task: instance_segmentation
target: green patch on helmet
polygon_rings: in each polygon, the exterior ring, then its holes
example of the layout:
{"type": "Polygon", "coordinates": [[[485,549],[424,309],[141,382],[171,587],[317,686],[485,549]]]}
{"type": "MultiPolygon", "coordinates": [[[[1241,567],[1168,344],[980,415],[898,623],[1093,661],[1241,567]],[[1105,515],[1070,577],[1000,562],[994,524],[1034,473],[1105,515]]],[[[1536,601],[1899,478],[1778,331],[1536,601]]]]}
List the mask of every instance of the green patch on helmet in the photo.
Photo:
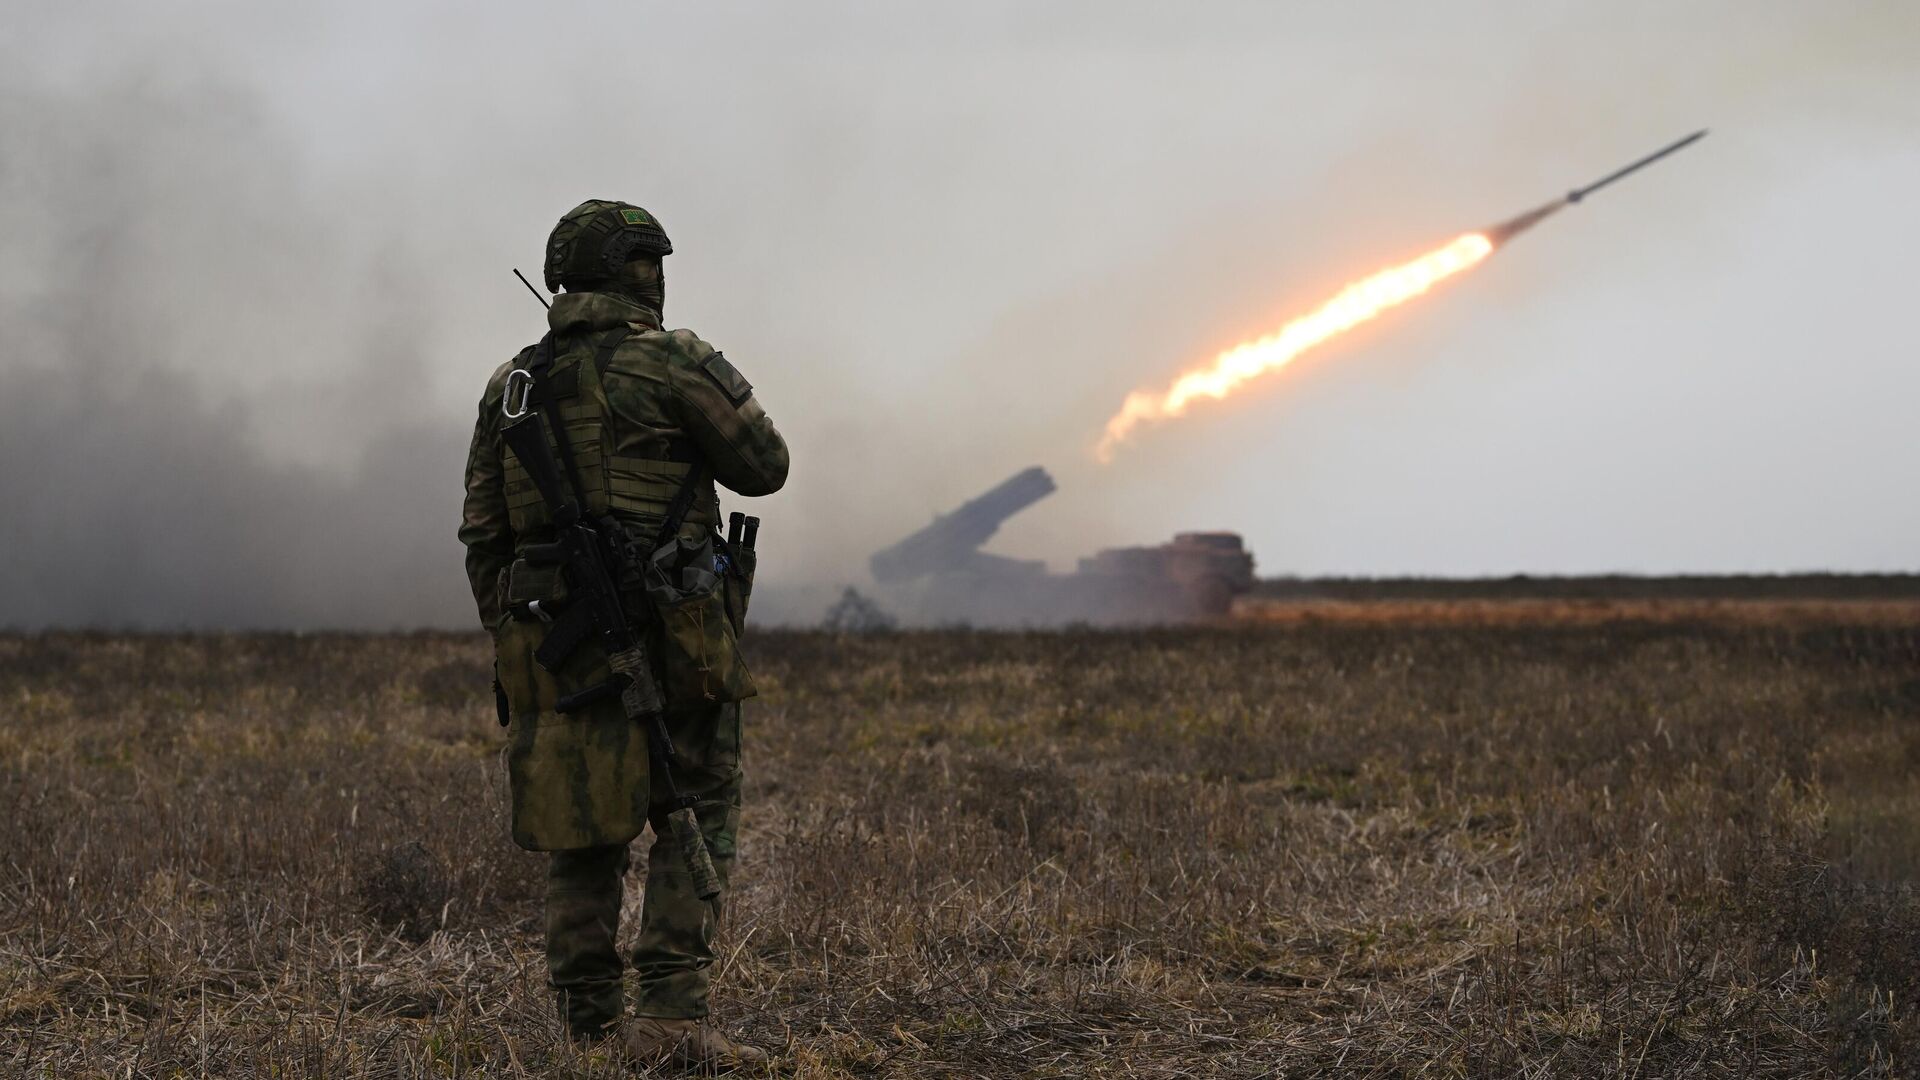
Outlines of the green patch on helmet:
{"type": "Polygon", "coordinates": [[[621,216],[626,224],[635,225],[649,224],[652,220],[645,211],[636,208],[621,210],[621,216]]]}

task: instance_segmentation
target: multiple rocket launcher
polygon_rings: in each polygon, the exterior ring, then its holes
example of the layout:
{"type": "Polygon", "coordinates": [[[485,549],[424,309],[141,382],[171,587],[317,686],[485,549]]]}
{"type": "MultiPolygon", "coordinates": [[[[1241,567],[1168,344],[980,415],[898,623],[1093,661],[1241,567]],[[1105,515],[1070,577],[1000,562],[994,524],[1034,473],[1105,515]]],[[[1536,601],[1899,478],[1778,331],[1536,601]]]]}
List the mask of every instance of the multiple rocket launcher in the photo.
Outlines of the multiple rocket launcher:
{"type": "Polygon", "coordinates": [[[1100,625],[1226,615],[1235,596],[1249,591],[1255,583],[1253,560],[1236,533],[1180,533],[1169,543],[1154,546],[1105,549],[1083,558],[1071,574],[1050,574],[1043,562],[1006,558],[979,550],[1006,520],[1055,491],[1054,480],[1042,467],[1032,467],[1020,472],[869,558],[875,583],[900,590],[891,595],[922,622],[1040,625],[1082,621],[1100,625]]]}

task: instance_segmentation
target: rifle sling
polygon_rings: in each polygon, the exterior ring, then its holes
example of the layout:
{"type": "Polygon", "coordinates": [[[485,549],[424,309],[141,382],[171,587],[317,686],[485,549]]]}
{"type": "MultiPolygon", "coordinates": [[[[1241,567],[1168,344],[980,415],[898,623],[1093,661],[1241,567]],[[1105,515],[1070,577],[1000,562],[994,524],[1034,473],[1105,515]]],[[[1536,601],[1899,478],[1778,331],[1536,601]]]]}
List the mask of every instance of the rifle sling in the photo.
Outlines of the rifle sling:
{"type": "Polygon", "coordinates": [[[535,359],[526,367],[533,380],[534,404],[545,416],[548,427],[560,456],[567,481],[572,491],[574,504],[584,513],[585,490],[582,485],[565,423],[554,403],[550,373],[557,347],[554,332],[550,330],[536,347],[535,359]]]}

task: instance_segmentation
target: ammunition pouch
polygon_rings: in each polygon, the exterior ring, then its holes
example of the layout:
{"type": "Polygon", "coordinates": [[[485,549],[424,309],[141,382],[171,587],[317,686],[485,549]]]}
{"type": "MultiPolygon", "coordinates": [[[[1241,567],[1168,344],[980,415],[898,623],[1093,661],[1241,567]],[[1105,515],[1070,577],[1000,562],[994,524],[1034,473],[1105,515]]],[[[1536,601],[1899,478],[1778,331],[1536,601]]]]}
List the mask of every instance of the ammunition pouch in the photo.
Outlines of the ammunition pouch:
{"type": "Polygon", "coordinates": [[[617,545],[620,551],[619,574],[616,584],[623,594],[627,596],[644,592],[645,584],[643,569],[652,555],[654,538],[650,532],[638,526],[623,521],[613,526],[617,529],[617,545]]]}
{"type": "Polygon", "coordinates": [[[669,604],[653,606],[660,633],[659,664],[669,700],[721,703],[735,702],[757,695],[757,688],[743,660],[724,590],[717,588],[710,593],[683,597],[669,604]]]}
{"type": "Polygon", "coordinates": [[[517,618],[525,619],[542,615],[549,619],[566,606],[568,591],[560,566],[550,562],[538,562],[524,554],[508,567],[504,607],[517,618]]]}

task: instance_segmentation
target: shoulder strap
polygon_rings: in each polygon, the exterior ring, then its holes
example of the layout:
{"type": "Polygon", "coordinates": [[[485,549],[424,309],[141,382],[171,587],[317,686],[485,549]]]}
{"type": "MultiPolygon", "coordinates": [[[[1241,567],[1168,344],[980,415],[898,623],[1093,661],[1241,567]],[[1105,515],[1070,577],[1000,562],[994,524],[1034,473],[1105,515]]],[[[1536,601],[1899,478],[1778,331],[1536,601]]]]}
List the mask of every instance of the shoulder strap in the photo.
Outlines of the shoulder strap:
{"type": "Polygon", "coordinates": [[[618,347],[633,332],[630,326],[621,326],[611,331],[603,337],[596,350],[593,361],[597,375],[604,376],[618,347]]]}
{"type": "MultiPolygon", "coordinates": [[[[582,484],[564,421],[554,403],[549,375],[558,349],[550,330],[534,348],[536,356],[526,369],[532,377],[535,405],[544,413],[576,500],[585,508],[586,491],[582,484]]],[[[632,332],[629,327],[621,326],[604,335],[597,347],[593,360],[597,374],[604,374],[616,349],[632,332]]]]}
{"type": "Polygon", "coordinates": [[[576,502],[585,510],[585,490],[582,486],[564,421],[553,401],[549,376],[555,357],[556,347],[553,334],[550,330],[536,346],[534,359],[526,368],[533,380],[534,405],[545,415],[547,427],[559,453],[566,476],[576,502]]]}

